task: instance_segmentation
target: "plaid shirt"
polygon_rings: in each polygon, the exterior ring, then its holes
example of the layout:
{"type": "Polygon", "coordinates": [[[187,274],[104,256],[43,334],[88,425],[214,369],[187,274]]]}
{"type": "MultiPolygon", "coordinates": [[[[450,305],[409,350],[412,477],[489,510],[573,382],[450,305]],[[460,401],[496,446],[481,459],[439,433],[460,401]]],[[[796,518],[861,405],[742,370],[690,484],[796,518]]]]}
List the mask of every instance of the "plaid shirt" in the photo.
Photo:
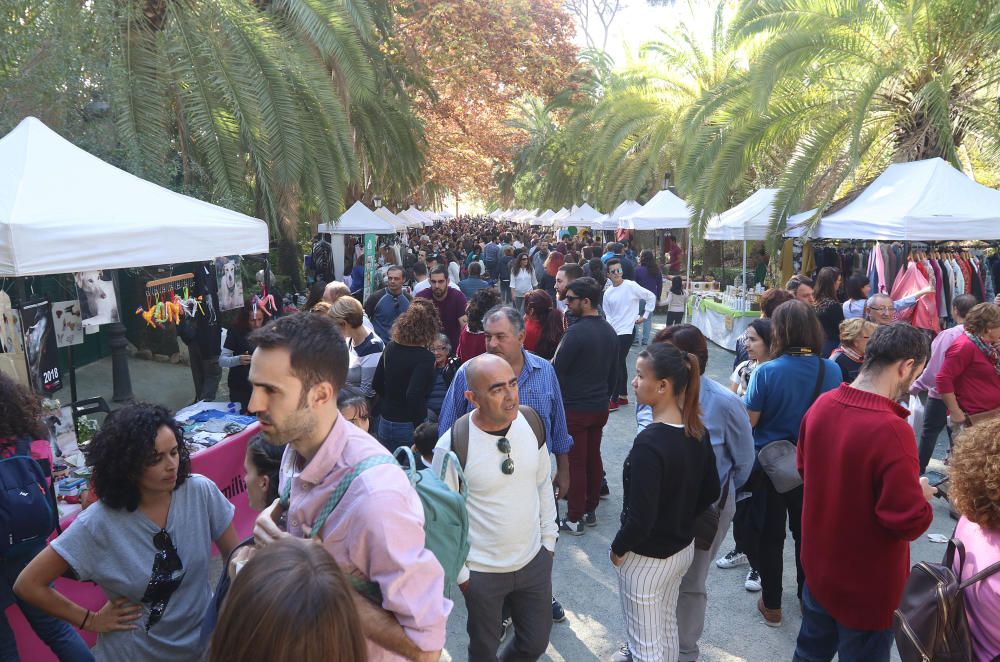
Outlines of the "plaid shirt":
{"type": "MultiPolygon", "coordinates": [[[[530,352],[522,350],[524,358],[524,365],[518,377],[519,403],[534,408],[546,426],[546,441],[549,451],[557,455],[568,454],[573,444],[573,439],[568,433],[559,383],[554,369],[550,363],[530,352]]],[[[439,436],[449,430],[457,418],[472,410],[472,405],[463,395],[468,388],[466,376],[466,364],[463,364],[456,374],[443,401],[439,418],[439,436]]]]}

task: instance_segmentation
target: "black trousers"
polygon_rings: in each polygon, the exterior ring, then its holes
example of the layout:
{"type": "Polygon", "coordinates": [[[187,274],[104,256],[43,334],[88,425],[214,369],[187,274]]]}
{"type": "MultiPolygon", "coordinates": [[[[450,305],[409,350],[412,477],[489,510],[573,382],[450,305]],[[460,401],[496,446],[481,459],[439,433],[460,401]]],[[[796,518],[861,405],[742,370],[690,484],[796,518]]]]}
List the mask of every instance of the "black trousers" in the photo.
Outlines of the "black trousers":
{"type": "Polygon", "coordinates": [[[676,312],[672,312],[668,311],[666,315],[667,321],[667,325],[670,326],[680,324],[682,323],[684,315],[683,311],[676,312]]]}
{"type": "Polygon", "coordinates": [[[923,424],[919,438],[918,449],[920,473],[924,473],[931,458],[942,429],[947,429],[949,441],[952,442],[951,430],[947,428],[947,408],[941,399],[926,397],[923,424]]]}
{"type": "Polygon", "coordinates": [[[618,351],[616,368],[610,390],[612,402],[616,400],[620,397],[626,395],[628,391],[628,371],[627,366],[628,356],[632,343],[634,335],[634,330],[626,335],[618,335],[618,351]]]}
{"type": "Polygon", "coordinates": [[[750,480],[753,492],[752,503],[748,505],[759,516],[752,519],[757,523],[756,544],[749,544],[746,550],[751,564],[760,574],[762,587],[762,596],[765,607],[772,609],[781,609],[783,565],[783,555],[786,527],[791,530],[794,541],[797,576],[797,596],[801,598],[805,579],[800,559],[803,492],[802,486],[783,494],[779,494],[763,470],[757,469],[752,475],[750,480]]]}

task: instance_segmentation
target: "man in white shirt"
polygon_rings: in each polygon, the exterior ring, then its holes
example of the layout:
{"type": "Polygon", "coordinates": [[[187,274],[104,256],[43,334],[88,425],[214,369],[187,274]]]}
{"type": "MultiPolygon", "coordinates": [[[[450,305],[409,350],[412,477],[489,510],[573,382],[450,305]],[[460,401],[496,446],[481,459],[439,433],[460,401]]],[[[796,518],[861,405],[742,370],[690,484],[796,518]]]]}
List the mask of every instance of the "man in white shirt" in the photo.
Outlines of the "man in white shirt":
{"type": "Polygon", "coordinates": [[[609,411],[616,411],[620,405],[628,404],[627,395],[628,371],[626,365],[636,326],[641,326],[645,319],[645,315],[652,315],[656,304],[655,295],[634,281],[624,279],[623,269],[620,257],[607,260],[609,284],[604,293],[603,308],[607,322],[613,327],[618,337],[617,375],[611,392],[609,411]],[[639,314],[641,302],[645,302],[645,314],[639,314]]]}
{"type": "MultiPolygon", "coordinates": [[[[540,440],[519,408],[518,381],[509,363],[499,356],[484,353],[464,366],[469,386],[466,397],[476,408],[468,415],[468,435],[464,473],[468,490],[469,536],[470,548],[465,567],[458,579],[468,610],[467,631],[470,639],[468,660],[538,660],[546,651],[551,630],[551,575],[557,533],[550,480],[550,462],[544,439],[540,440]],[[516,635],[498,656],[504,600],[510,607],[516,635]]],[[[460,427],[461,419],[441,437],[434,452],[433,471],[439,475],[452,444],[451,432],[460,427]]],[[[445,482],[457,489],[457,474],[450,463],[445,482]]]]}

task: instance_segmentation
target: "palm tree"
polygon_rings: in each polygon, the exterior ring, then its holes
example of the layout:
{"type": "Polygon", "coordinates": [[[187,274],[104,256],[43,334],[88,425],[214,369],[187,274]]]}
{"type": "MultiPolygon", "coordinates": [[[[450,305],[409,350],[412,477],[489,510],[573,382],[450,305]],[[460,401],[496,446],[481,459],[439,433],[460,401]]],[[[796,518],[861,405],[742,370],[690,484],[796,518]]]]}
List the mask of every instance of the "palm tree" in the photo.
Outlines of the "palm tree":
{"type": "Polygon", "coordinates": [[[1000,4],[975,0],[837,0],[745,0],[734,18],[731,37],[753,53],[748,73],[736,72],[702,96],[686,119],[686,150],[681,170],[682,182],[702,219],[726,207],[731,189],[753,177],[755,163],[784,153],[776,183],[780,191],[772,221],[777,232],[784,228],[787,217],[807,204],[819,203],[820,209],[853,184],[874,178],[888,163],[942,156],[958,168],[971,156],[988,162],[1000,155],[1000,137],[997,102],[1000,79],[1000,4]]]}

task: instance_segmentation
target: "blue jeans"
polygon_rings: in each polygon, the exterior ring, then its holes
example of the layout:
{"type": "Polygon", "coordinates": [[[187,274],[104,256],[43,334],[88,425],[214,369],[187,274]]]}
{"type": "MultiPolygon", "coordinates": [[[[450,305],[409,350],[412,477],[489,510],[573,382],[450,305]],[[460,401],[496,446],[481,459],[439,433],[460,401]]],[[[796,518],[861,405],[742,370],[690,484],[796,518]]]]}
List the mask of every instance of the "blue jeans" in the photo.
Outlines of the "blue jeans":
{"type": "MultiPolygon", "coordinates": [[[[94,658],[89,648],[72,626],[62,620],[49,615],[39,609],[24,602],[15,596],[15,601],[36,634],[52,651],[61,662],[93,662],[94,658]]],[[[0,611],[0,660],[7,662],[18,662],[19,658],[14,634],[4,614],[0,611]]],[[[3,559],[3,580],[6,584],[0,591],[12,593],[12,587],[17,577],[32,558],[31,554],[23,557],[3,559]]]]}
{"type": "Polygon", "coordinates": [[[866,631],[847,628],[839,624],[813,599],[806,584],[803,591],[803,615],[794,655],[793,662],[829,662],[836,653],[841,662],[889,662],[894,639],[892,629],[877,631],[866,631]]]}
{"type": "Polygon", "coordinates": [[[383,417],[379,419],[378,430],[378,438],[381,443],[392,452],[401,446],[405,446],[409,447],[413,442],[414,425],[410,422],[392,422],[383,417]]]}
{"type": "MultiPolygon", "coordinates": [[[[633,335],[635,340],[640,339],[640,330],[641,332],[641,344],[645,346],[649,344],[653,320],[654,311],[648,311],[648,313],[645,320],[641,326],[637,325],[634,328],[633,335]]],[[[640,301],[640,315],[646,314],[645,306],[646,307],[645,301],[640,301]]]]}

